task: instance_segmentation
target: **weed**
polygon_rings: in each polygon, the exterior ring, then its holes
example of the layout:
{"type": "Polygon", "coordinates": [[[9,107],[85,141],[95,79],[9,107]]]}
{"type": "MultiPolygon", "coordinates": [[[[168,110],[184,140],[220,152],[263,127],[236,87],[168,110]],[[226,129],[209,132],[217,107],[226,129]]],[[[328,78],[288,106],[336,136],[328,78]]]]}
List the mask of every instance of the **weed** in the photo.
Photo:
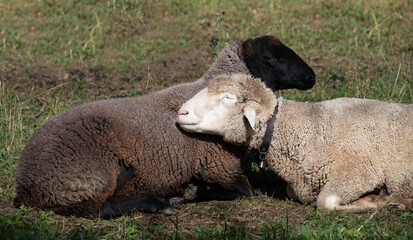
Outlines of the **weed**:
{"type": "Polygon", "coordinates": [[[219,52],[223,47],[224,46],[229,43],[230,39],[229,35],[228,33],[224,33],[223,28],[227,27],[229,27],[223,24],[224,19],[225,11],[221,11],[223,12],[217,12],[216,15],[216,22],[214,34],[212,38],[211,39],[211,47],[213,51],[213,57],[217,57],[219,52]]]}

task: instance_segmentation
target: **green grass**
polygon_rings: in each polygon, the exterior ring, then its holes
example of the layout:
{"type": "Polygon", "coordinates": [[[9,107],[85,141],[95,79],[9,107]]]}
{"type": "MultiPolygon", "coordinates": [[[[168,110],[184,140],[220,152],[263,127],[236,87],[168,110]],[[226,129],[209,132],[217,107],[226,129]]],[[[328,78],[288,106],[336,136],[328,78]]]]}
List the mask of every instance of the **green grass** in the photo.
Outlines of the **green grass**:
{"type": "MultiPolygon", "coordinates": [[[[63,1],[45,0],[41,1],[3,0],[0,5],[0,200],[4,206],[0,208],[0,239],[179,239],[376,239],[413,239],[413,213],[392,209],[366,214],[320,213],[312,208],[287,201],[278,202],[269,197],[264,200],[244,200],[225,204],[219,203],[181,205],[181,214],[177,219],[139,213],[110,221],[68,218],[30,208],[12,209],[12,200],[15,194],[14,175],[19,156],[25,144],[37,128],[52,116],[80,103],[115,96],[132,96],[144,94],[152,90],[147,85],[157,85],[158,89],[170,84],[160,79],[155,79],[131,80],[129,84],[113,76],[131,73],[136,70],[144,70],[172,56],[198,55],[201,51],[212,57],[228,42],[267,34],[276,35],[309,63],[317,73],[317,85],[309,91],[290,90],[277,92],[277,96],[300,101],[318,101],[344,96],[413,104],[413,4],[408,0],[395,1],[377,0],[367,1],[286,1],[221,1],[215,0],[175,1],[113,0],[63,1]],[[76,77],[73,81],[59,82],[53,86],[36,84],[44,76],[33,74],[44,66],[67,73],[74,69],[98,69],[106,73],[115,72],[97,80],[88,75],[76,77]],[[205,219],[195,226],[189,223],[199,218],[205,219]],[[283,209],[273,214],[264,214],[278,208],[283,209]],[[101,88],[108,90],[102,94],[95,93],[101,88]]],[[[166,73],[184,77],[184,69],[166,73]]],[[[198,69],[197,77],[205,72],[206,66],[198,69]]],[[[202,63],[206,65],[212,62],[201,57],[202,63]]],[[[45,77],[59,78],[59,74],[45,77]]]]}
{"type": "MultiPolygon", "coordinates": [[[[274,216],[273,220],[264,222],[260,226],[250,227],[248,222],[235,219],[228,215],[220,221],[207,227],[203,226],[193,226],[189,232],[180,225],[180,216],[167,218],[160,216],[152,217],[147,220],[137,220],[138,214],[113,220],[102,220],[94,221],[86,220],[64,219],[49,212],[35,211],[28,208],[21,208],[18,212],[5,214],[0,220],[0,239],[120,239],[244,239],[375,239],[411,239],[412,233],[411,229],[413,218],[411,213],[392,210],[360,215],[334,212],[328,213],[322,213],[310,210],[307,219],[299,227],[290,223],[288,213],[283,216],[274,216]],[[68,225],[68,221],[76,221],[76,227],[68,225]]],[[[258,202],[247,199],[255,206],[258,202]]],[[[233,207],[239,206],[237,202],[233,207]]]]}

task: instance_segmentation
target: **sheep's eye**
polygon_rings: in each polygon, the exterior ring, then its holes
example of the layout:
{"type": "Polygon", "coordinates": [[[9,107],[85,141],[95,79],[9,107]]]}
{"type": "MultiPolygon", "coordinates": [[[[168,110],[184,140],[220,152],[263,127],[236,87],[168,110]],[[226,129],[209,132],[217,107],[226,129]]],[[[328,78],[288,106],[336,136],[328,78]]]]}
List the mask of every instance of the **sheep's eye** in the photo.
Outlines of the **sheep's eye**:
{"type": "Polygon", "coordinates": [[[232,94],[228,93],[225,93],[220,96],[220,100],[236,100],[236,96],[232,94]]]}
{"type": "Polygon", "coordinates": [[[271,63],[275,63],[281,61],[277,58],[271,58],[267,60],[271,63]]]}
{"type": "Polygon", "coordinates": [[[263,56],[264,60],[269,61],[278,61],[278,57],[272,56],[263,56]]]}

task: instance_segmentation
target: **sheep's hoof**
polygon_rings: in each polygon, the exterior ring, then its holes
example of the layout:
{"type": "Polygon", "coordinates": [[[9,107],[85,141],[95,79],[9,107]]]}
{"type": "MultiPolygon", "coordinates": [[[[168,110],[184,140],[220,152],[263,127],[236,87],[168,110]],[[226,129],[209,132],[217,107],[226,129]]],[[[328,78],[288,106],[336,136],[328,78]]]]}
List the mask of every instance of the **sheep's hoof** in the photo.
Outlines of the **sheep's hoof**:
{"type": "Polygon", "coordinates": [[[180,203],[184,201],[184,199],[179,197],[172,197],[174,198],[169,198],[168,202],[169,202],[170,205],[172,205],[180,203]]]}
{"type": "Polygon", "coordinates": [[[391,198],[390,197],[389,202],[387,205],[388,208],[396,207],[401,210],[411,210],[413,207],[413,199],[409,198],[391,198]]]}
{"type": "Polygon", "coordinates": [[[193,184],[189,184],[185,190],[182,201],[192,201],[196,199],[198,194],[198,186],[197,186],[193,184]]]}
{"type": "Polygon", "coordinates": [[[154,195],[149,194],[132,199],[130,199],[119,202],[112,202],[109,200],[103,203],[99,212],[95,213],[92,213],[92,217],[99,217],[104,219],[113,218],[132,213],[138,211],[149,213],[159,213],[167,215],[174,215],[179,214],[173,210],[173,208],[169,202],[161,198],[154,195]]]}
{"type": "Polygon", "coordinates": [[[406,210],[406,205],[405,205],[401,203],[401,204],[398,205],[398,208],[401,210],[406,210]]]}
{"type": "Polygon", "coordinates": [[[162,214],[169,216],[174,216],[178,214],[178,212],[174,211],[175,210],[171,207],[167,207],[169,208],[166,208],[160,211],[162,214]]]}

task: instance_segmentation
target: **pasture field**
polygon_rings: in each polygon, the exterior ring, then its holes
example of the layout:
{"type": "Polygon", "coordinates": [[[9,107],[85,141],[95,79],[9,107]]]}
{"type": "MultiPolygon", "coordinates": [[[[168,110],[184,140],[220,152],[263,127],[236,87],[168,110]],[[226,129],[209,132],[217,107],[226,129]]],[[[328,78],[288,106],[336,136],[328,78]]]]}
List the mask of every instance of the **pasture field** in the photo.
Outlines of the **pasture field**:
{"type": "Polygon", "coordinates": [[[260,173],[249,156],[242,160],[247,174],[257,191],[257,198],[229,201],[218,201],[178,204],[176,208],[180,215],[170,217],[140,213],[109,220],[66,217],[28,207],[13,208],[14,176],[19,156],[25,144],[37,128],[52,116],[71,107],[94,100],[144,95],[178,83],[193,81],[204,74],[221,48],[228,42],[266,35],[275,35],[300,55],[316,72],[317,82],[314,88],[308,91],[288,90],[275,93],[279,96],[300,101],[318,101],[344,96],[413,104],[413,2],[408,0],[332,1],[310,0],[239,0],[235,1],[203,0],[186,1],[136,0],[32,0],[0,0],[0,239],[413,239],[413,211],[402,211],[396,208],[386,208],[366,214],[322,213],[311,207],[287,199],[284,191],[285,183],[268,169],[260,173]]]}

